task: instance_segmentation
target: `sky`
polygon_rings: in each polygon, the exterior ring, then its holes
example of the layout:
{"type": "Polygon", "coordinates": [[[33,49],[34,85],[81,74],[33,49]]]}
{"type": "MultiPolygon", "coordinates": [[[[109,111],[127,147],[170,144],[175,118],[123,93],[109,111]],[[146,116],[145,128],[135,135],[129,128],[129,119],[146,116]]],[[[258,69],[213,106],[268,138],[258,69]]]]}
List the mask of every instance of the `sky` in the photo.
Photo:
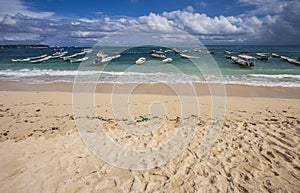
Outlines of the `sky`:
{"type": "Polygon", "coordinates": [[[300,0],[178,0],[76,0],[0,0],[0,44],[41,44],[66,46],[70,45],[87,46],[93,45],[101,39],[119,31],[126,30],[132,28],[143,31],[150,31],[154,34],[164,34],[162,33],[174,34],[179,30],[183,31],[195,37],[201,42],[206,45],[300,45],[300,0]]]}

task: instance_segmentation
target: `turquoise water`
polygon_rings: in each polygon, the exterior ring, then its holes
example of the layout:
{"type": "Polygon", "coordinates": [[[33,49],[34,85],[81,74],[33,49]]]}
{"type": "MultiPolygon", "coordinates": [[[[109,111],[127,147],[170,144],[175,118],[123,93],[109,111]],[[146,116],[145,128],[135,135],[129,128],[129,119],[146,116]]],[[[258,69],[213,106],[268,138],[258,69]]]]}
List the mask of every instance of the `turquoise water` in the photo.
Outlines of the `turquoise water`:
{"type": "MultiPolygon", "coordinates": [[[[300,47],[280,46],[282,47],[260,46],[207,46],[207,50],[213,51],[215,54],[207,54],[205,48],[200,52],[192,51],[192,48],[177,48],[185,54],[195,56],[199,58],[194,60],[183,58],[179,55],[174,53],[167,54],[167,57],[173,58],[173,62],[169,64],[163,64],[161,59],[151,57],[149,52],[154,49],[157,50],[162,49],[163,51],[168,48],[154,47],[142,47],[129,48],[121,47],[94,47],[92,52],[85,55],[89,57],[88,61],[81,63],[71,63],[60,58],[55,59],[51,59],[42,63],[20,62],[12,62],[11,59],[24,58],[37,56],[45,54],[52,55],[54,52],[54,48],[22,48],[0,49],[0,80],[24,81],[30,83],[59,82],[73,82],[76,75],[86,76],[88,81],[91,75],[100,75],[96,81],[99,82],[116,82],[120,83],[135,82],[141,83],[172,82],[221,82],[227,84],[238,84],[266,86],[300,87],[300,67],[278,58],[273,58],[269,61],[257,60],[254,67],[250,68],[244,68],[234,64],[232,60],[224,58],[224,50],[231,51],[234,56],[238,55],[240,51],[246,51],[253,56],[258,52],[276,53],[280,55],[292,58],[300,58],[300,47]],[[95,57],[100,49],[109,55],[121,54],[121,57],[110,62],[102,64],[94,62],[95,57]],[[146,62],[141,65],[135,65],[135,61],[140,57],[146,57],[146,62]],[[212,61],[207,62],[207,66],[202,65],[212,57],[218,68],[212,65],[212,61]],[[202,71],[202,69],[209,67],[211,64],[211,71],[202,71]],[[221,75],[215,72],[220,70],[221,75]]],[[[80,47],[63,47],[64,51],[68,51],[68,55],[79,52],[84,48],[80,47]]]]}

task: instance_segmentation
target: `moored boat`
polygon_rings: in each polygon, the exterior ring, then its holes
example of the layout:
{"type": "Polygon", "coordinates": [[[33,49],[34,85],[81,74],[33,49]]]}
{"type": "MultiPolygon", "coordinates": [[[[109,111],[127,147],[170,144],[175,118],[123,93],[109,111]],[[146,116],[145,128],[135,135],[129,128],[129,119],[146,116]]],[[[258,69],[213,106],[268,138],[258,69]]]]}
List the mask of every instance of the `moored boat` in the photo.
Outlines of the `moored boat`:
{"type": "Polygon", "coordinates": [[[26,58],[22,59],[11,59],[12,62],[25,62],[30,61],[30,58],[26,58]]]}
{"type": "Polygon", "coordinates": [[[270,60],[271,58],[271,57],[270,53],[256,53],[258,61],[259,60],[270,60]]]}
{"type": "Polygon", "coordinates": [[[162,53],[161,54],[157,53],[152,53],[151,56],[155,58],[159,58],[164,59],[166,58],[166,55],[162,53]]]}
{"type": "Polygon", "coordinates": [[[289,58],[285,56],[280,56],[282,59],[288,61],[289,58]]]}
{"type": "Polygon", "coordinates": [[[82,52],[89,53],[93,51],[92,48],[84,48],[82,51],[82,52]]]}
{"type": "Polygon", "coordinates": [[[250,67],[254,66],[254,61],[252,62],[248,60],[254,60],[252,56],[247,57],[245,57],[249,55],[239,55],[239,57],[233,56],[231,58],[234,62],[234,63],[238,64],[243,67],[250,67]],[[240,59],[243,58],[245,59],[240,59]]]}
{"type": "Polygon", "coordinates": [[[29,61],[32,63],[41,63],[48,60],[52,58],[52,56],[47,56],[45,57],[40,59],[34,60],[29,61]]]}
{"type": "Polygon", "coordinates": [[[85,61],[89,59],[89,57],[84,57],[82,58],[70,60],[71,63],[76,63],[85,61]]]}
{"type": "Polygon", "coordinates": [[[139,59],[135,61],[135,64],[140,65],[146,62],[146,58],[144,57],[140,57],[139,59]]]}
{"type": "Polygon", "coordinates": [[[42,55],[34,57],[30,57],[30,60],[35,60],[47,57],[47,54],[43,54],[45,55],[42,55]]]}
{"type": "Polygon", "coordinates": [[[180,54],[180,55],[182,58],[195,59],[200,57],[198,57],[184,54],[180,54]]]}
{"type": "Polygon", "coordinates": [[[287,61],[292,64],[294,64],[300,66],[300,59],[295,59],[287,58],[287,61]]]}
{"type": "Polygon", "coordinates": [[[171,58],[167,58],[161,61],[164,63],[170,63],[174,60],[171,58]]]}
{"type": "Polygon", "coordinates": [[[232,52],[225,50],[227,51],[224,51],[225,56],[226,55],[230,55],[232,52]]]}
{"type": "Polygon", "coordinates": [[[231,59],[231,56],[229,55],[225,55],[226,60],[227,59],[231,59]]]}
{"type": "Polygon", "coordinates": [[[270,54],[273,56],[271,57],[279,58],[281,56],[275,53],[270,54]]]}

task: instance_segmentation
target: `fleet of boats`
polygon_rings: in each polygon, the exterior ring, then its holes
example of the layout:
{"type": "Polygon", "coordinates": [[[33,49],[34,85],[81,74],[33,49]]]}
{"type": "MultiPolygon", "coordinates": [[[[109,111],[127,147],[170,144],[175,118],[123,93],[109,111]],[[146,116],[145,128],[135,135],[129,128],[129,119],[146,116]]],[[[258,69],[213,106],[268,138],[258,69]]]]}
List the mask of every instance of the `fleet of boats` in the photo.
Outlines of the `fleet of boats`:
{"type": "MultiPolygon", "coordinates": [[[[238,64],[243,67],[254,67],[256,60],[264,60],[268,61],[274,58],[280,58],[292,64],[300,66],[300,58],[296,59],[290,58],[285,56],[281,56],[276,53],[272,53],[262,52],[256,53],[245,51],[233,52],[227,50],[223,52],[226,59],[232,59],[233,63],[238,64]]],[[[54,49],[54,53],[49,55],[45,54],[37,56],[17,59],[11,59],[12,62],[20,62],[41,63],[47,61],[51,59],[62,59],[71,63],[77,63],[89,60],[90,56],[85,55],[94,51],[90,48],[85,48],[79,52],[68,55],[68,51],[64,51],[63,49],[55,50],[54,49]]],[[[170,49],[162,50],[164,49],[154,50],[149,51],[152,58],[161,59],[162,63],[173,63],[173,58],[166,56],[172,54],[178,55],[182,58],[191,59],[195,59],[201,57],[198,53],[207,54],[213,54],[213,51],[201,50],[201,48],[195,48],[192,50],[186,50],[170,49]]],[[[110,55],[106,54],[100,50],[94,57],[94,64],[106,64],[111,61],[120,58],[121,56],[120,54],[110,55]]],[[[146,62],[146,57],[139,57],[135,62],[135,64],[140,65],[146,62]]]]}
{"type": "Polygon", "coordinates": [[[240,55],[236,56],[233,56],[234,52],[228,51],[224,51],[224,56],[226,59],[230,59],[234,61],[233,62],[240,65],[240,66],[247,67],[251,67],[255,65],[255,61],[258,60],[266,60],[268,61],[272,59],[272,57],[276,58],[280,58],[292,64],[299,65],[300,65],[300,58],[296,59],[294,59],[284,56],[280,56],[279,54],[275,53],[255,53],[256,57],[252,56],[251,57],[251,52],[245,51],[239,51],[240,55]]]}
{"type": "Polygon", "coordinates": [[[53,54],[48,56],[49,55],[45,54],[37,56],[20,59],[11,59],[12,62],[26,62],[37,63],[41,63],[47,61],[51,59],[56,59],[60,58],[67,61],[74,62],[78,62],[85,61],[89,58],[88,57],[76,58],[78,56],[84,55],[84,54],[92,52],[92,49],[83,49],[81,52],[72,54],[73,55],[65,56],[68,52],[69,51],[65,51],[62,49],[54,49],[54,53],[53,54]]]}

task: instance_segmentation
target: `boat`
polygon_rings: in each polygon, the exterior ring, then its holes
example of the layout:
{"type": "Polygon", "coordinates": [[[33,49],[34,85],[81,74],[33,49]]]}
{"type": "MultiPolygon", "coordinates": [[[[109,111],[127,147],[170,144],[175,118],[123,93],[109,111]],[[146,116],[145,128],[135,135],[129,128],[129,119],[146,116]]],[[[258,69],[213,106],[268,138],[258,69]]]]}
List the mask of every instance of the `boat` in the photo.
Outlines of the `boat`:
{"type": "Polygon", "coordinates": [[[234,62],[234,63],[238,64],[243,67],[250,67],[254,66],[254,61],[255,58],[251,56],[245,55],[239,55],[239,57],[233,56],[231,58],[234,62]],[[253,61],[249,61],[252,60],[253,60],[253,61]]]}
{"type": "Polygon", "coordinates": [[[71,63],[76,63],[85,61],[89,59],[89,57],[82,57],[84,58],[70,60],[71,63]]]}
{"type": "Polygon", "coordinates": [[[30,57],[30,60],[34,60],[43,58],[47,57],[47,54],[43,54],[45,55],[42,55],[34,57],[30,57]]]}
{"type": "Polygon", "coordinates": [[[82,52],[76,53],[76,56],[83,55],[87,53],[84,51],[80,51],[82,52]]]}
{"type": "Polygon", "coordinates": [[[174,60],[171,58],[167,58],[161,61],[164,63],[170,63],[174,60]]]}
{"type": "Polygon", "coordinates": [[[52,56],[47,56],[45,57],[40,59],[34,60],[29,61],[32,63],[41,63],[48,60],[52,58],[52,56]]]}
{"type": "Polygon", "coordinates": [[[135,61],[135,64],[140,65],[146,62],[146,58],[144,57],[140,57],[139,59],[135,61]]]}
{"type": "Polygon", "coordinates": [[[57,58],[61,58],[62,57],[68,53],[67,51],[59,53],[54,53],[52,56],[53,59],[57,58]]]}
{"type": "Polygon", "coordinates": [[[183,58],[194,59],[199,58],[199,57],[187,55],[185,54],[181,54],[179,55],[183,58]]]}
{"type": "Polygon", "coordinates": [[[270,54],[273,56],[271,57],[279,58],[281,56],[275,53],[270,54]]]}
{"type": "Polygon", "coordinates": [[[289,58],[285,56],[280,56],[282,59],[288,61],[289,58]]]}
{"type": "Polygon", "coordinates": [[[79,53],[77,53],[67,56],[63,57],[63,60],[71,60],[71,59],[76,57],[78,54],[79,53]]]}
{"type": "Polygon", "coordinates": [[[159,58],[164,59],[166,58],[166,55],[162,53],[160,54],[156,53],[152,53],[151,56],[155,58],[159,58]]]}
{"type": "Polygon", "coordinates": [[[109,56],[106,54],[102,54],[102,55],[98,53],[96,58],[95,61],[96,64],[100,64],[110,62],[110,61],[121,57],[121,55],[119,54],[113,56],[109,56]]]}
{"type": "Polygon", "coordinates": [[[116,54],[118,55],[111,56],[112,60],[122,57],[121,56],[120,54],[116,54]]]}
{"type": "Polygon", "coordinates": [[[224,51],[225,56],[226,55],[229,55],[233,52],[228,51],[224,51]]]}
{"type": "Polygon", "coordinates": [[[257,57],[258,55],[257,59],[260,60],[267,60],[271,59],[271,57],[270,53],[256,53],[257,57]]]}
{"type": "Polygon", "coordinates": [[[173,50],[175,54],[180,54],[180,51],[175,48],[173,50]]]}
{"type": "Polygon", "coordinates": [[[26,58],[22,59],[11,59],[12,62],[25,62],[30,61],[30,58],[26,58]]]}
{"type": "Polygon", "coordinates": [[[248,51],[239,51],[239,53],[245,55],[249,55],[251,53],[248,51]]]}
{"type": "Polygon", "coordinates": [[[294,64],[300,66],[300,59],[295,59],[287,58],[287,61],[292,64],[294,64]]]}
{"type": "Polygon", "coordinates": [[[164,51],[166,54],[170,54],[174,51],[172,50],[168,49],[164,51]]]}
{"type": "Polygon", "coordinates": [[[82,52],[89,53],[93,51],[91,48],[84,48],[82,51],[82,52]]]}
{"type": "Polygon", "coordinates": [[[231,56],[229,55],[225,55],[226,60],[227,59],[231,59],[231,56]]]}

